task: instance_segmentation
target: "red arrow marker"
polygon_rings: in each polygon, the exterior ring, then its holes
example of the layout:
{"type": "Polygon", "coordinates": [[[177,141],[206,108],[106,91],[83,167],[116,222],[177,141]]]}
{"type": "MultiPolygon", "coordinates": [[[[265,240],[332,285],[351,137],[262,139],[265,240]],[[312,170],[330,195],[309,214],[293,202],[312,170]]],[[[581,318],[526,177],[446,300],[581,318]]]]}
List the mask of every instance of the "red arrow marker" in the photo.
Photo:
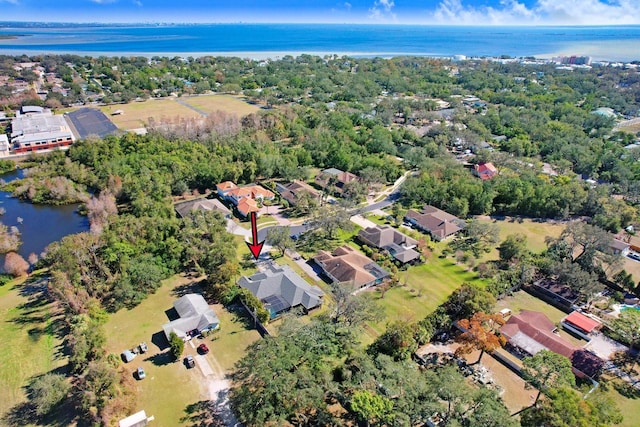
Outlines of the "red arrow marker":
{"type": "Polygon", "coordinates": [[[263,247],[264,241],[258,243],[257,218],[256,212],[251,212],[250,215],[253,243],[245,242],[249,248],[252,254],[256,260],[258,259],[260,254],[263,247]]]}

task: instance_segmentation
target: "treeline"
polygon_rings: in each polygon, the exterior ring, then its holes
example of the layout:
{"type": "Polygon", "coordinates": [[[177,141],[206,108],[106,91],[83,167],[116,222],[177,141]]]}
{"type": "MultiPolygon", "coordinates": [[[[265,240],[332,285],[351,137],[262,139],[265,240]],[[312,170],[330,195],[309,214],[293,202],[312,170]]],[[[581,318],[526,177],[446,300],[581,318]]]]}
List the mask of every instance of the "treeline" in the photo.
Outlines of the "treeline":
{"type": "Polygon", "coordinates": [[[490,215],[526,216],[536,218],[569,218],[575,216],[587,216],[592,218],[594,223],[609,231],[615,232],[635,221],[637,214],[637,209],[622,200],[612,197],[614,190],[611,186],[603,185],[596,186],[575,176],[563,175],[554,176],[544,174],[525,164],[508,160],[501,164],[499,175],[488,181],[483,181],[472,175],[471,171],[445,154],[431,159],[426,159],[421,162],[422,171],[419,176],[409,178],[401,189],[401,200],[406,206],[419,207],[424,204],[433,205],[462,218],[472,215],[490,215]]]}

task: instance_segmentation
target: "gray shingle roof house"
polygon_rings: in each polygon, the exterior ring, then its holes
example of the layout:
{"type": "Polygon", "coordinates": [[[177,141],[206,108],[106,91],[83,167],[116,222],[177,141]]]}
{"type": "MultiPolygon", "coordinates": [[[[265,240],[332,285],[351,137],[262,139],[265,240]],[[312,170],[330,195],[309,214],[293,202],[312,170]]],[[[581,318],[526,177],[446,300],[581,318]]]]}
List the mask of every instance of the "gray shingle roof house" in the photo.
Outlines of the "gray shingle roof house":
{"type": "Polygon", "coordinates": [[[181,338],[186,339],[190,331],[196,330],[200,332],[219,328],[219,320],[213,309],[209,307],[203,296],[199,294],[186,294],[173,303],[174,307],[180,317],[163,325],[163,330],[168,340],[171,332],[175,332],[181,338]]]}
{"type": "Polygon", "coordinates": [[[184,217],[194,210],[213,211],[218,211],[226,218],[230,218],[232,214],[228,208],[217,199],[205,199],[201,198],[201,199],[192,200],[175,204],[174,208],[180,217],[184,217]]]}
{"type": "Polygon", "coordinates": [[[322,268],[324,273],[335,283],[352,283],[356,288],[361,288],[378,285],[384,281],[390,274],[369,258],[347,245],[338,248],[331,253],[324,251],[319,251],[318,255],[314,258],[315,262],[322,268]]]}
{"type": "Polygon", "coordinates": [[[464,222],[455,216],[429,205],[425,205],[421,213],[410,209],[406,214],[405,219],[419,229],[429,234],[435,239],[439,241],[452,236],[464,228],[464,222]]]}
{"type": "Polygon", "coordinates": [[[270,311],[271,318],[276,318],[279,314],[297,306],[301,306],[308,312],[316,308],[321,306],[324,293],[319,287],[311,285],[303,279],[288,266],[280,266],[273,264],[267,269],[249,277],[243,276],[238,282],[239,286],[248,290],[265,304],[265,308],[270,311]]]}
{"type": "Polygon", "coordinates": [[[361,230],[358,234],[358,238],[364,243],[370,246],[386,250],[397,260],[404,264],[419,259],[420,254],[414,250],[418,242],[388,225],[371,227],[361,230]]]}

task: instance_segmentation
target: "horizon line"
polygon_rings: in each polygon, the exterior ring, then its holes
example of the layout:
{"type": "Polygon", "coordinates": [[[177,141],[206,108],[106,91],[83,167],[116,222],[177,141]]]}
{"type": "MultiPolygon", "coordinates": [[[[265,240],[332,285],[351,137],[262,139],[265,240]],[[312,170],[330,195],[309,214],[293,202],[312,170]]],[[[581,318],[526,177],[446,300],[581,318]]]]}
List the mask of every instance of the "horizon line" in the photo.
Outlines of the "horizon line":
{"type": "Polygon", "coordinates": [[[531,28],[554,27],[591,28],[618,27],[640,27],[640,24],[585,24],[555,23],[542,24],[538,23],[500,24],[480,24],[446,23],[437,22],[431,23],[385,22],[333,22],[313,21],[285,22],[274,21],[270,22],[258,21],[233,21],[203,22],[179,21],[74,21],[8,20],[7,21],[1,20],[0,27],[4,24],[18,23],[25,24],[37,24],[48,25],[52,24],[67,25],[307,25],[311,24],[316,25],[351,25],[374,26],[403,26],[476,27],[482,28],[487,27],[527,27],[531,28]]]}

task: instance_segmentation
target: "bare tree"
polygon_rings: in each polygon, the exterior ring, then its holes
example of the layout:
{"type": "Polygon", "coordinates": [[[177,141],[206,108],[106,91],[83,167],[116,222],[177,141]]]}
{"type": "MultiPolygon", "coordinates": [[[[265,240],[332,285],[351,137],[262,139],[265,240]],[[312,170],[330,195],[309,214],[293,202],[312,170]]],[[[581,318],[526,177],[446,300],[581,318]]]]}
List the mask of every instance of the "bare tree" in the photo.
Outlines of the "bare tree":
{"type": "Polygon", "coordinates": [[[28,271],[29,267],[29,263],[20,255],[15,252],[8,252],[5,258],[4,268],[7,273],[15,277],[26,275],[28,271]]]}
{"type": "Polygon", "coordinates": [[[87,201],[86,206],[87,206],[91,232],[95,234],[100,234],[105,226],[107,225],[109,216],[117,215],[117,208],[114,195],[107,191],[102,191],[98,197],[93,196],[87,201]]]}

